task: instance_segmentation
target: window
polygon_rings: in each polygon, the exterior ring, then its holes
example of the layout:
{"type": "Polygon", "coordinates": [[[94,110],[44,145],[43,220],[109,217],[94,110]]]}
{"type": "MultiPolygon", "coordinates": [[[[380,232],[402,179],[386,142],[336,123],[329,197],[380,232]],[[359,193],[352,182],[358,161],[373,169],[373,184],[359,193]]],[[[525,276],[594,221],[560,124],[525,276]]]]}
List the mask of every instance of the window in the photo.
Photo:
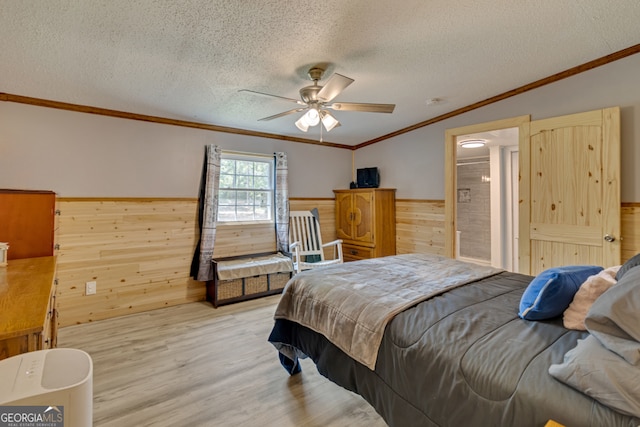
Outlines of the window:
{"type": "Polygon", "coordinates": [[[218,208],[218,221],[224,222],[257,221],[271,221],[273,217],[273,200],[274,196],[273,183],[273,159],[269,157],[233,154],[227,154],[223,153],[221,161],[218,208]]]}

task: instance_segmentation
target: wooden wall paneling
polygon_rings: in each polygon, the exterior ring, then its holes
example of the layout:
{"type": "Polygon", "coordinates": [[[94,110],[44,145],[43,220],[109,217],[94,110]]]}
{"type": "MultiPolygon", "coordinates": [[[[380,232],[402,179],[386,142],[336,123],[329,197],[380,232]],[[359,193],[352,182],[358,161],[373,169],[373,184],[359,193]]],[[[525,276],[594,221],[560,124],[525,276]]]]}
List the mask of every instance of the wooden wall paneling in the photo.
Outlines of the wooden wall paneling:
{"type": "MultiPolygon", "coordinates": [[[[429,201],[398,199],[396,203],[397,253],[426,252],[444,255],[444,201],[429,201]]],[[[640,203],[622,203],[621,215],[622,257],[623,262],[640,252],[640,203]]]]}
{"type": "Polygon", "coordinates": [[[197,238],[197,201],[180,199],[58,199],[58,207],[61,212],[59,219],[58,240],[60,247],[58,254],[58,298],[59,320],[61,326],[113,317],[181,303],[204,300],[205,288],[203,284],[193,281],[189,276],[191,261],[197,238]],[[97,281],[97,295],[85,295],[85,285],[87,281],[97,281]]]}
{"type": "MultiPolygon", "coordinates": [[[[61,198],[56,202],[61,214],[57,219],[58,227],[57,240],[60,245],[58,253],[58,303],[60,326],[99,320],[194,301],[205,300],[205,285],[189,278],[190,265],[198,236],[196,199],[125,199],[61,198]],[[97,281],[97,295],[85,295],[86,281],[97,281]]],[[[223,257],[275,251],[275,233],[273,224],[237,225],[219,224],[217,232],[214,256],[223,257]]],[[[328,241],[335,239],[333,199],[291,199],[290,204],[293,210],[319,208],[323,240],[328,241]]]]}
{"type": "Polygon", "coordinates": [[[640,204],[635,203],[631,204],[623,202],[621,210],[621,261],[624,262],[640,252],[640,204]]]}
{"type": "Polygon", "coordinates": [[[445,255],[444,208],[444,201],[417,200],[397,199],[396,204],[396,246],[398,254],[413,253],[431,253],[441,255],[445,255]]]}
{"type": "MultiPolygon", "coordinates": [[[[58,305],[60,326],[99,320],[194,301],[205,300],[205,285],[188,277],[197,238],[197,200],[149,199],[59,199],[56,203],[62,214],[57,218],[58,226],[57,240],[60,245],[58,252],[58,305]],[[97,281],[97,295],[85,296],[85,281],[97,281]]],[[[444,201],[397,199],[396,204],[396,237],[397,253],[431,253],[444,255],[444,201]]],[[[275,250],[275,238],[272,224],[254,226],[238,225],[219,227],[216,242],[216,254],[230,256],[275,250]]],[[[299,198],[290,200],[290,210],[319,210],[323,241],[327,242],[336,239],[334,198],[299,198]]],[[[640,204],[622,204],[622,239],[623,261],[640,252],[640,204]]]]}
{"type": "MultiPolygon", "coordinates": [[[[433,253],[441,255],[445,255],[444,247],[445,243],[444,234],[444,201],[416,200],[396,199],[397,253],[433,253]]],[[[640,203],[622,203],[621,215],[622,257],[623,262],[640,252],[640,203]]],[[[552,247],[547,250],[556,250],[552,247]]]]}
{"type": "Polygon", "coordinates": [[[216,232],[216,241],[214,249],[214,258],[220,258],[243,255],[273,252],[276,250],[275,233],[274,223],[267,223],[265,224],[218,224],[216,232]]]}

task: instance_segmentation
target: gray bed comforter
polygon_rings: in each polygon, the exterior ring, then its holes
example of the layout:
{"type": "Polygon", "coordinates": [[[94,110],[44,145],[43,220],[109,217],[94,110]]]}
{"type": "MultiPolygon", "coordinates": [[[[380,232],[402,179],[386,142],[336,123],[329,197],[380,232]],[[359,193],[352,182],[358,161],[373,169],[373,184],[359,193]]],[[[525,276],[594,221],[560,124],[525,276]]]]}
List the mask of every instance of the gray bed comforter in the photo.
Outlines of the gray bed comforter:
{"type": "MultiPolygon", "coordinates": [[[[595,426],[640,426],[639,419],[620,414],[551,377],[548,372],[550,364],[561,363],[566,352],[576,346],[577,340],[585,337],[587,333],[563,329],[562,320],[533,322],[520,319],[517,314],[520,297],[532,277],[504,272],[449,291],[407,309],[399,314],[387,325],[378,354],[374,371],[352,359],[320,334],[288,320],[277,319],[269,340],[278,348],[295,348],[298,356],[307,355],[314,360],[319,372],[334,382],[363,396],[392,427],[422,426],[543,426],[551,419],[570,427],[595,426]]],[[[296,373],[295,355],[284,351],[283,365],[296,373]]]]}
{"type": "Polygon", "coordinates": [[[323,335],[354,359],[371,369],[375,368],[378,351],[387,323],[405,309],[454,288],[499,273],[499,269],[462,262],[440,256],[427,254],[406,254],[365,260],[298,273],[286,286],[273,318],[292,320],[323,335]]]}

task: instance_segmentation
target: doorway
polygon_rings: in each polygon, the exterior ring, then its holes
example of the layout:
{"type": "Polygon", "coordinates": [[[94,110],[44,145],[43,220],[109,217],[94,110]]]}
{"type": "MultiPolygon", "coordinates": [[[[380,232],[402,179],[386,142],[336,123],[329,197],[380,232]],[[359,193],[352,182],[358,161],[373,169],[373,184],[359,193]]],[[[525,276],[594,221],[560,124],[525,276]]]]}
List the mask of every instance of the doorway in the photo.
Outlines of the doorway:
{"type": "Polygon", "coordinates": [[[456,155],[457,160],[456,235],[456,258],[485,265],[490,265],[512,271],[517,271],[517,262],[513,262],[517,257],[518,145],[518,127],[458,136],[456,155]]]}
{"type": "Polygon", "coordinates": [[[510,119],[446,130],[446,181],[445,216],[448,220],[445,224],[445,251],[449,256],[482,264],[490,265],[512,271],[518,271],[518,196],[518,147],[523,134],[521,125],[529,122],[529,115],[510,119]],[[469,140],[481,140],[484,146],[475,148],[461,148],[461,142],[469,140]]]}
{"type": "Polygon", "coordinates": [[[445,136],[445,255],[453,258],[455,254],[457,163],[457,137],[464,135],[514,127],[518,128],[519,151],[518,170],[518,272],[525,274],[537,274],[545,269],[557,266],[584,264],[609,266],[620,264],[620,107],[612,107],[603,109],[538,120],[530,122],[529,116],[524,116],[447,130],[445,136]]]}

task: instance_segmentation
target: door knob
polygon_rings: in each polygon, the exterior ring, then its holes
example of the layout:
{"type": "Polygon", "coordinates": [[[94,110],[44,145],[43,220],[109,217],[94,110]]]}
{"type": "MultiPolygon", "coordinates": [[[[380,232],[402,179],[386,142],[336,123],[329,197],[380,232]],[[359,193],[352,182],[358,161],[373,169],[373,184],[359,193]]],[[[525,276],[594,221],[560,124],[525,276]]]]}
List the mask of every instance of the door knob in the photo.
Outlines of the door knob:
{"type": "Polygon", "coordinates": [[[611,243],[611,242],[615,241],[615,237],[612,236],[608,234],[607,234],[604,236],[604,240],[611,243]]]}

